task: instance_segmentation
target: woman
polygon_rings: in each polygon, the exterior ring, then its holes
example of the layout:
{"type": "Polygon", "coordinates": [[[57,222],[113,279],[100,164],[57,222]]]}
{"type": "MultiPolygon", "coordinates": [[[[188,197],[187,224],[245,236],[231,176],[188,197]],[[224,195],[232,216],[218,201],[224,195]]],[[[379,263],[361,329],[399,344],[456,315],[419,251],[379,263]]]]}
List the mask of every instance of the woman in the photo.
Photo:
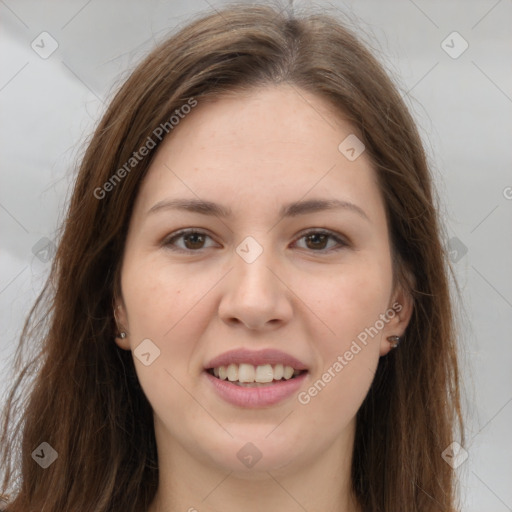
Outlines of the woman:
{"type": "Polygon", "coordinates": [[[38,356],[23,369],[8,398],[2,440],[3,490],[12,495],[6,511],[125,511],[302,510],[439,512],[456,510],[455,474],[441,454],[455,440],[464,441],[446,254],[442,247],[430,175],[416,126],[392,83],[378,63],[351,32],[330,16],[292,16],[268,6],[233,6],[198,19],[161,44],[141,63],[116,95],[98,127],[81,164],[48,285],[31,312],[20,342],[38,332],[29,330],[40,314],[49,321],[38,356]],[[20,385],[37,362],[35,377],[16,429],[10,429],[20,385]]]}

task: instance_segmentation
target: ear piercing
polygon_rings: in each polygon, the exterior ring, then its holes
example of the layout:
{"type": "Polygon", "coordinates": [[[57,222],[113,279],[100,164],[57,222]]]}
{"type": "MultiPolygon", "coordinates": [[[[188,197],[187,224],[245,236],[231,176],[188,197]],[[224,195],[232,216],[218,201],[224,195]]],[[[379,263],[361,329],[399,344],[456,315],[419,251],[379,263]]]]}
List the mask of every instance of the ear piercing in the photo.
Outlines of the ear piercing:
{"type": "Polygon", "coordinates": [[[398,347],[399,344],[401,340],[399,336],[395,335],[394,335],[387,337],[387,339],[391,344],[391,346],[394,350],[394,348],[398,347]]]}
{"type": "MultiPolygon", "coordinates": [[[[122,339],[125,339],[127,337],[127,333],[125,332],[120,332],[118,336],[116,336],[122,339]]],[[[116,327],[118,323],[116,315],[116,309],[115,307],[113,311],[116,324],[116,327]]],[[[118,307],[120,307],[119,305],[118,307]]]]}

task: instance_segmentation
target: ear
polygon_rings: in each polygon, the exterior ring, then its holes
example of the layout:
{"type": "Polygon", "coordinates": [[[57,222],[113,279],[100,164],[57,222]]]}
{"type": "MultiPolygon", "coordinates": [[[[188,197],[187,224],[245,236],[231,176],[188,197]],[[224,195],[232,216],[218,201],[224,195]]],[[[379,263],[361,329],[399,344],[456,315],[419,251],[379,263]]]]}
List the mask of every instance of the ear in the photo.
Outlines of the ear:
{"type": "Polygon", "coordinates": [[[401,285],[397,285],[395,292],[392,297],[385,316],[389,319],[383,330],[383,336],[381,337],[380,356],[387,355],[392,349],[392,345],[387,339],[388,336],[396,335],[402,337],[404,334],[411,318],[414,306],[414,300],[410,293],[401,285]]]}
{"type": "Polygon", "coordinates": [[[131,350],[129,338],[128,324],[127,319],[126,310],[122,299],[115,299],[113,303],[113,311],[114,319],[116,326],[116,332],[115,343],[121,348],[125,350],[131,350]],[[127,333],[125,338],[121,338],[120,335],[121,332],[127,333]]]}

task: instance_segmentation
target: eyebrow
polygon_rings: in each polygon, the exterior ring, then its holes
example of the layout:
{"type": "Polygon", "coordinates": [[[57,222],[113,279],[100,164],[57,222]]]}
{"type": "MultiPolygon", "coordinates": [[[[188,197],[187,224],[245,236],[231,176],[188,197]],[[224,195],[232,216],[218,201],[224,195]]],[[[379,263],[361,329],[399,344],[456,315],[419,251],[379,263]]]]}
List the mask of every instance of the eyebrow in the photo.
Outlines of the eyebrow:
{"type": "MultiPolygon", "coordinates": [[[[219,204],[209,201],[193,198],[188,199],[167,199],[160,201],[150,208],[147,213],[148,215],[159,211],[176,210],[182,210],[207,215],[216,216],[224,218],[232,218],[233,214],[231,209],[219,204]]],[[[310,200],[293,202],[282,206],[279,213],[280,217],[293,217],[325,210],[342,209],[354,212],[363,218],[369,221],[369,219],[365,212],[358,206],[347,201],[337,200],[312,199],[310,200]]]]}

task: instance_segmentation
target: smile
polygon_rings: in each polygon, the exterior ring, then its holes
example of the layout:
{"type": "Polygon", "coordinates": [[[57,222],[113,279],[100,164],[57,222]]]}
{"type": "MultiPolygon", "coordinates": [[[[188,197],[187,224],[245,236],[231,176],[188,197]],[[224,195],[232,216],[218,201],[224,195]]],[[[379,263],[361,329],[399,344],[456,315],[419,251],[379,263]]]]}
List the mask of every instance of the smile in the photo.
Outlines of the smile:
{"type": "Polygon", "coordinates": [[[248,363],[236,364],[231,363],[227,366],[219,366],[208,370],[209,373],[218,379],[231,382],[236,385],[244,387],[259,387],[271,385],[276,382],[287,381],[296,377],[305,371],[292,368],[292,366],[280,364],[273,365],[267,364],[256,366],[248,363]]]}
{"type": "Polygon", "coordinates": [[[246,348],[240,348],[226,352],[215,357],[204,365],[202,374],[206,379],[206,384],[218,397],[232,405],[243,408],[256,408],[267,407],[277,404],[294,395],[299,391],[309,373],[309,367],[296,357],[279,350],[269,348],[257,351],[250,350],[246,348]]]}

